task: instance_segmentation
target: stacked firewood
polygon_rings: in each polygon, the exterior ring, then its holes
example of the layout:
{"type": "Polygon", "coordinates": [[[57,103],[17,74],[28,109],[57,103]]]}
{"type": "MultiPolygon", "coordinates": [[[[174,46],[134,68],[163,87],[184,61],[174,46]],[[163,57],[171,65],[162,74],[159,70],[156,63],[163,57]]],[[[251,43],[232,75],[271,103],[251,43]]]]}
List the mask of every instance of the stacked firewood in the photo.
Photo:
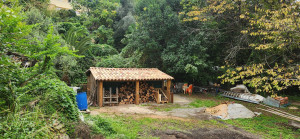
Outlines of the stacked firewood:
{"type": "Polygon", "coordinates": [[[155,102],[155,96],[154,98],[155,93],[153,92],[155,92],[154,87],[149,85],[148,83],[144,82],[140,82],[139,92],[140,96],[140,101],[138,102],[142,103],[151,102],[155,102]]]}
{"type": "Polygon", "coordinates": [[[274,97],[274,99],[280,102],[280,105],[283,105],[288,103],[288,97],[287,97],[278,96],[274,97]]]}
{"type": "Polygon", "coordinates": [[[127,83],[122,85],[119,90],[119,102],[120,100],[119,104],[134,104],[135,100],[135,84],[132,82],[127,82],[127,83]]]}
{"type": "MultiPolygon", "coordinates": [[[[135,83],[133,82],[127,82],[127,83],[122,85],[119,90],[120,90],[119,95],[119,104],[134,104],[135,102],[135,91],[136,93],[135,83]]],[[[155,98],[154,97],[155,93],[154,93],[155,91],[153,86],[151,86],[145,82],[140,82],[139,87],[139,97],[140,95],[139,101],[140,103],[151,102],[155,102],[155,98]]]]}

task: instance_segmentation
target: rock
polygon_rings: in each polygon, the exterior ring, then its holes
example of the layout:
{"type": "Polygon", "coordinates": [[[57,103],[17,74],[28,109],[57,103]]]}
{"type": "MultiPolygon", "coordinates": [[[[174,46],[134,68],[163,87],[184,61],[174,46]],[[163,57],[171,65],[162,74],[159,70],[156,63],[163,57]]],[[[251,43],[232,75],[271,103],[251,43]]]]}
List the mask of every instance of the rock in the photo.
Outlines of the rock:
{"type": "Polygon", "coordinates": [[[261,112],[252,112],[257,116],[258,116],[262,114],[261,112]]]}
{"type": "Polygon", "coordinates": [[[250,93],[250,92],[245,85],[237,85],[237,86],[230,89],[232,92],[241,93],[250,93]]]}
{"type": "Polygon", "coordinates": [[[207,108],[205,111],[206,113],[210,113],[212,115],[225,120],[231,119],[244,118],[251,118],[255,116],[255,114],[244,106],[240,104],[235,103],[233,104],[221,104],[215,107],[211,108],[207,108]]]}
{"type": "Polygon", "coordinates": [[[245,118],[251,118],[255,116],[255,114],[244,106],[240,104],[236,104],[238,103],[234,104],[229,104],[228,107],[228,115],[225,119],[225,120],[230,119],[245,118]]]}

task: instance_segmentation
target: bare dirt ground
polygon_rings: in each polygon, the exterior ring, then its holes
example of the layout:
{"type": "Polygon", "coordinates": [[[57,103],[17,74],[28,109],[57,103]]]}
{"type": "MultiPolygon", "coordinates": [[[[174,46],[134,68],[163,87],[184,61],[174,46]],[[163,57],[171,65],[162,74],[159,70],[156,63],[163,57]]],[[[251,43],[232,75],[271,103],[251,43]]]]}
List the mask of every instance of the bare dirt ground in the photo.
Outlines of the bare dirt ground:
{"type": "MultiPolygon", "coordinates": [[[[184,121],[188,121],[193,119],[202,120],[206,120],[213,119],[213,117],[204,112],[205,108],[176,108],[169,111],[159,111],[151,108],[154,106],[177,105],[184,106],[192,102],[194,99],[186,96],[174,94],[174,104],[162,104],[150,103],[137,105],[133,104],[128,104],[116,106],[108,106],[91,110],[91,115],[97,115],[103,113],[113,114],[118,115],[129,115],[134,117],[132,118],[138,118],[145,117],[161,119],[174,119],[184,121]]],[[[231,125],[227,125],[228,128],[218,128],[214,129],[208,128],[199,128],[187,131],[168,130],[166,131],[156,130],[152,131],[152,135],[164,139],[193,139],[200,138],[215,139],[224,138],[237,139],[260,138],[257,136],[249,133],[243,130],[231,125]]],[[[225,123],[221,123],[225,125],[225,123]]]]}
{"type": "Polygon", "coordinates": [[[151,114],[156,115],[160,115],[164,116],[168,115],[168,114],[164,112],[160,112],[149,109],[149,106],[144,106],[132,104],[123,104],[125,105],[113,106],[109,107],[111,106],[104,107],[97,109],[95,109],[91,111],[91,115],[97,115],[101,113],[105,113],[122,114],[147,114],[147,115],[151,114]]]}
{"type": "Polygon", "coordinates": [[[181,95],[175,94],[174,93],[173,100],[175,104],[187,104],[193,101],[193,99],[191,98],[185,97],[181,95]]]}
{"type": "Polygon", "coordinates": [[[153,135],[162,139],[202,139],[200,138],[207,139],[255,139],[260,137],[247,133],[247,132],[228,129],[214,129],[202,128],[198,128],[200,129],[196,129],[185,132],[181,131],[171,131],[173,130],[165,131],[153,131],[153,135]]]}
{"type": "MultiPolygon", "coordinates": [[[[211,119],[211,116],[205,113],[204,112],[205,108],[178,108],[167,112],[163,111],[157,111],[150,108],[153,106],[157,106],[157,105],[161,106],[166,104],[147,103],[145,104],[136,105],[134,104],[127,104],[116,106],[109,106],[95,109],[91,110],[91,115],[97,115],[101,113],[107,113],[120,115],[124,114],[129,115],[135,115],[140,117],[163,118],[170,118],[174,119],[187,118],[199,118],[203,120],[211,119]]],[[[175,93],[174,98],[174,104],[186,105],[194,100],[187,98],[183,96],[177,95],[175,93]]]]}

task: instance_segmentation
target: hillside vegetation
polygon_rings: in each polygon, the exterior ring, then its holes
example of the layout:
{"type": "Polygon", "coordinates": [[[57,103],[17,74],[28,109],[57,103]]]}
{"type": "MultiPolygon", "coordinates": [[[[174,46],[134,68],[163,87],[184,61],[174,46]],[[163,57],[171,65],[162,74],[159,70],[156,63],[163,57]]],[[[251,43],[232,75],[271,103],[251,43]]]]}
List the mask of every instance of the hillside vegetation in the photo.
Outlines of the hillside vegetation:
{"type": "Polygon", "coordinates": [[[296,0],[286,1],[270,0],[266,1],[244,0],[72,0],[73,10],[49,10],[49,0],[0,0],[0,128],[0,136],[4,138],[40,138],[44,137],[53,138],[59,134],[51,128],[58,121],[66,127],[67,134],[71,135],[74,131],[73,127],[78,121],[78,110],[75,98],[76,93],[67,86],[77,86],[87,82],[85,72],[90,67],[119,67],[157,68],[173,76],[177,82],[187,82],[199,85],[207,85],[209,81],[225,84],[224,88],[235,84],[244,84],[248,86],[251,92],[259,93],[265,95],[276,94],[299,95],[300,75],[300,31],[299,27],[300,19],[300,2],[296,0]],[[80,15],[75,13],[81,11],[80,15]]]}

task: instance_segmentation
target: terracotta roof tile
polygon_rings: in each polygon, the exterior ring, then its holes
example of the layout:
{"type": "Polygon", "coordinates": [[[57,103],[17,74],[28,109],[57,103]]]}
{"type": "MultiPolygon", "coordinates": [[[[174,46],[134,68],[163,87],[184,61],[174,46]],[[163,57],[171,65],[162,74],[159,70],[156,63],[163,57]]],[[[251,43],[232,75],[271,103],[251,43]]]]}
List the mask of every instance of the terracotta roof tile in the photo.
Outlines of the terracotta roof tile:
{"type": "Polygon", "coordinates": [[[111,68],[93,67],[89,67],[91,68],[87,71],[88,75],[90,72],[94,76],[96,80],[109,81],[125,81],[144,80],[163,80],[174,79],[173,77],[163,72],[156,68],[111,68]]]}

